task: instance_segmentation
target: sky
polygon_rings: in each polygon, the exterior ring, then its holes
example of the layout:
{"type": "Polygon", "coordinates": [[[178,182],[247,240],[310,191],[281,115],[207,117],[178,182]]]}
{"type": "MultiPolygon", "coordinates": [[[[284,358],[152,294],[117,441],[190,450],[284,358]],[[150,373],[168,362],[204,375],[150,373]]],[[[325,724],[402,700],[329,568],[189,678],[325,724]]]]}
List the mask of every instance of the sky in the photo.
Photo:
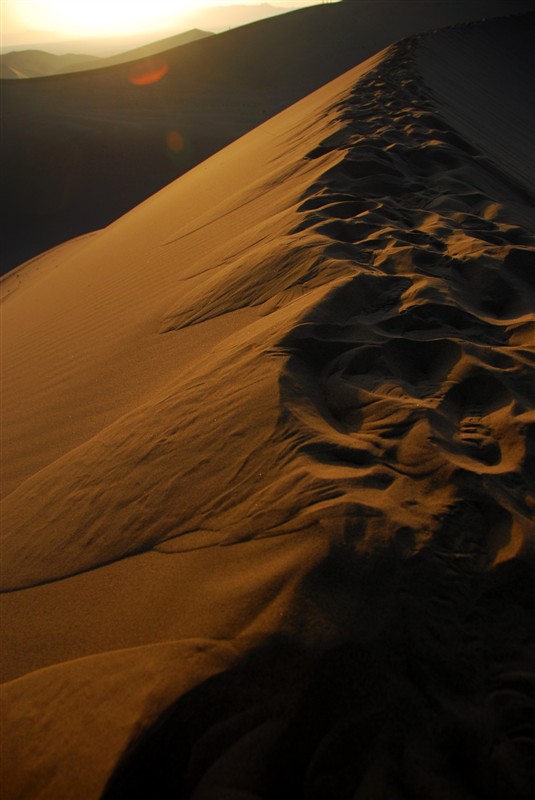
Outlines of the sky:
{"type": "MultiPolygon", "coordinates": [[[[196,23],[195,15],[202,12],[208,7],[236,5],[260,6],[267,0],[0,0],[1,46],[4,50],[10,46],[30,45],[39,42],[84,39],[103,37],[122,37],[148,33],[165,31],[169,35],[194,27],[202,27],[196,23]]],[[[283,11],[318,4],[322,0],[269,0],[269,4],[283,11]]],[[[209,17],[205,14],[198,19],[205,22],[209,17]]]]}

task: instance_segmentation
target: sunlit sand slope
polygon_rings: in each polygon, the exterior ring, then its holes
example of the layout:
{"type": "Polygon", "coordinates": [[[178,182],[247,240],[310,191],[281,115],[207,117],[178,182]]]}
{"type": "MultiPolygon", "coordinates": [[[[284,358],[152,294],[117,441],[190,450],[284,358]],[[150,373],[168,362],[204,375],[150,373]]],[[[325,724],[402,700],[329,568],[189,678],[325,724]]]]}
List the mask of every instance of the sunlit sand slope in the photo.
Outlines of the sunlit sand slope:
{"type": "Polygon", "coordinates": [[[227,148],[101,232],[58,248],[11,275],[5,283],[6,495],[3,508],[2,597],[5,734],[4,782],[7,798],[99,797],[114,798],[160,797],[229,798],[530,798],[535,788],[535,710],[533,560],[535,501],[535,259],[534,180],[525,143],[530,86],[522,77],[530,59],[533,15],[408,38],[349,72],[227,148]],[[491,71],[500,63],[500,82],[491,87],[481,77],[484,51],[491,71]],[[500,102],[507,113],[493,117],[494,137],[486,121],[500,102]]]}

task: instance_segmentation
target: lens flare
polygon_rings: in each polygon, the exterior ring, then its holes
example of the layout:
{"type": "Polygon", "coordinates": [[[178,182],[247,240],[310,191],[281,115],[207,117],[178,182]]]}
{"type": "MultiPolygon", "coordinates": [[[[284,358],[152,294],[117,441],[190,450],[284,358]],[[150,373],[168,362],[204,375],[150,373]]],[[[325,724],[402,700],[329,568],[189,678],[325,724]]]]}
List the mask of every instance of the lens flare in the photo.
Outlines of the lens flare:
{"type": "Polygon", "coordinates": [[[129,79],[132,84],[136,86],[144,86],[156,83],[162,79],[169,71],[169,65],[162,59],[152,58],[135,65],[132,68],[129,75],[129,79]]]}
{"type": "Polygon", "coordinates": [[[172,130],[168,132],[166,139],[168,148],[173,152],[177,153],[183,150],[185,146],[185,140],[183,136],[180,132],[175,130],[172,130]]]}

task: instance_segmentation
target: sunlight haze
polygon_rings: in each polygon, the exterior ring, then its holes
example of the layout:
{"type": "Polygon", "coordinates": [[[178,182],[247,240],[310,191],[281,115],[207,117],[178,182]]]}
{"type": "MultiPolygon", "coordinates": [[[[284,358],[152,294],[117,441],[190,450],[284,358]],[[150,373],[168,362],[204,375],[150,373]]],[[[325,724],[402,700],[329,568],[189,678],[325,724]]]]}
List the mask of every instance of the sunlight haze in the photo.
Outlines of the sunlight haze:
{"type": "Polygon", "coordinates": [[[263,3],[259,0],[76,0],[1,0],[2,27],[2,47],[18,46],[51,38],[70,40],[80,38],[125,36],[170,30],[174,32],[196,26],[196,14],[204,12],[203,21],[207,18],[208,9],[220,10],[226,6],[266,6],[266,17],[273,13],[273,8],[283,11],[318,4],[318,0],[274,0],[269,3],[263,3]]]}

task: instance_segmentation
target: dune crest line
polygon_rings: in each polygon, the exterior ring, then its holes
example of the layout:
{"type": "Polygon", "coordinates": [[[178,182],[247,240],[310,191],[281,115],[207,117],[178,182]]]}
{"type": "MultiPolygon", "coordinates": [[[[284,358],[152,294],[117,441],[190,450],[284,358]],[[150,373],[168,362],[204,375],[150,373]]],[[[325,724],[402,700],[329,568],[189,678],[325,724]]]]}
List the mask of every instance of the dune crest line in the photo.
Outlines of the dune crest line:
{"type": "Polygon", "coordinates": [[[319,300],[315,273],[300,269],[289,239],[288,269],[273,314],[288,304],[307,307],[278,345],[287,356],[280,377],[281,412],[276,439],[291,443],[295,458],[321,490],[322,503],[309,509],[307,526],[329,531],[329,555],[304,579],[295,603],[306,623],[296,627],[309,648],[299,651],[290,639],[268,639],[233,667],[184,696],[129,749],[103,797],[124,798],[138,785],[199,798],[215,787],[246,786],[250,798],[421,796],[423,789],[432,796],[529,797],[535,775],[532,750],[533,673],[529,671],[530,647],[520,645],[529,629],[528,566],[534,535],[533,456],[535,366],[531,347],[535,307],[534,278],[526,266],[535,257],[535,235],[509,216],[505,202],[515,191],[513,181],[498,182],[492,163],[447,123],[417,71],[420,36],[391,48],[380,65],[363,77],[337,108],[338,129],[307,155],[318,160],[338,150],[343,157],[305,191],[299,210],[302,218],[294,232],[297,253],[303,233],[321,235],[326,264],[333,258],[343,265],[342,274],[332,271],[319,300]],[[483,693],[485,710],[476,722],[469,709],[483,693]],[[482,754],[491,740],[508,741],[500,753],[482,754]],[[527,728],[512,723],[513,709],[524,708],[527,728]],[[508,590],[515,600],[497,607],[508,590]],[[507,641],[498,641],[508,627],[507,641]]]}

